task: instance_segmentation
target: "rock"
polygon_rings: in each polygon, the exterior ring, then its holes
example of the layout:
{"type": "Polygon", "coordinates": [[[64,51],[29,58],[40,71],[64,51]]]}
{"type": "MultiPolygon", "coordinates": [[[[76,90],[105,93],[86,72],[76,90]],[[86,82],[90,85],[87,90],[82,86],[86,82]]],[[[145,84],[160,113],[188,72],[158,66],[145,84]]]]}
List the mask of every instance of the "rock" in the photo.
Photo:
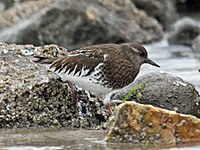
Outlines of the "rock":
{"type": "Polygon", "coordinates": [[[200,31],[199,21],[198,23],[197,21],[190,19],[192,18],[184,18],[179,20],[175,23],[174,28],[174,30],[168,38],[168,42],[171,44],[178,44],[191,45],[192,41],[199,35],[200,31]]]}
{"type": "Polygon", "coordinates": [[[176,0],[176,5],[178,12],[183,13],[190,12],[188,13],[195,12],[199,12],[200,8],[200,5],[199,0],[176,0]]]}
{"type": "Polygon", "coordinates": [[[180,113],[189,114],[193,115],[197,117],[200,117],[200,109],[199,107],[200,97],[197,90],[195,89],[193,85],[182,79],[178,77],[165,73],[151,73],[142,76],[137,79],[136,81],[126,88],[115,94],[112,99],[123,99],[132,88],[136,85],[140,83],[145,83],[146,85],[145,89],[135,98],[135,101],[139,103],[145,104],[149,104],[153,105],[153,106],[176,111],[180,113]]]}
{"type": "Polygon", "coordinates": [[[32,62],[32,55],[47,56],[56,57],[66,55],[66,49],[60,47],[55,45],[48,45],[40,47],[35,47],[32,45],[9,45],[1,43],[0,46],[0,123],[0,128],[13,127],[54,127],[58,126],[67,127],[71,127],[94,128],[101,125],[107,118],[105,111],[105,107],[102,103],[102,101],[96,98],[92,101],[89,101],[86,94],[82,89],[78,93],[78,104],[75,105],[71,95],[71,91],[67,84],[60,81],[54,73],[50,71],[48,72],[44,67],[32,62]]]}
{"type": "Polygon", "coordinates": [[[149,42],[161,39],[163,35],[163,31],[161,25],[156,20],[151,18],[143,11],[139,11],[130,0],[123,1],[119,0],[108,1],[106,0],[89,0],[76,2],[71,0],[64,0],[60,1],[54,0],[45,0],[41,1],[30,1],[22,3],[16,7],[16,6],[0,14],[1,23],[0,24],[0,41],[11,43],[17,43],[24,44],[30,43],[36,45],[42,45],[52,43],[58,44],[69,49],[70,50],[88,45],[103,43],[112,43],[131,42],[133,41],[143,43],[149,43],[149,42]]]}
{"type": "Polygon", "coordinates": [[[145,105],[134,102],[125,102],[117,107],[114,115],[110,121],[110,126],[107,135],[105,139],[108,142],[115,142],[119,143],[129,142],[141,144],[152,144],[175,145],[181,142],[190,142],[196,140],[200,140],[200,119],[190,115],[179,114],[173,111],[170,111],[154,107],[150,105],[145,105]]]}
{"type": "Polygon", "coordinates": [[[176,8],[175,5],[174,0],[141,0],[132,0],[132,1],[136,6],[138,9],[142,9],[143,10],[149,15],[154,18],[158,20],[158,21],[164,28],[166,30],[171,28],[171,24],[177,19],[178,15],[176,12],[176,8]]]}
{"type": "Polygon", "coordinates": [[[20,4],[24,2],[27,1],[25,2],[30,1],[34,1],[32,0],[1,0],[0,3],[0,12],[6,11],[8,9],[14,6],[15,5],[22,5],[20,4]]]}
{"type": "Polygon", "coordinates": [[[0,3],[0,12],[2,12],[9,8],[13,6],[14,2],[14,0],[1,0],[0,3]]]}
{"type": "Polygon", "coordinates": [[[194,39],[192,43],[192,49],[195,55],[195,58],[196,56],[199,60],[200,58],[200,35],[194,39]]]}

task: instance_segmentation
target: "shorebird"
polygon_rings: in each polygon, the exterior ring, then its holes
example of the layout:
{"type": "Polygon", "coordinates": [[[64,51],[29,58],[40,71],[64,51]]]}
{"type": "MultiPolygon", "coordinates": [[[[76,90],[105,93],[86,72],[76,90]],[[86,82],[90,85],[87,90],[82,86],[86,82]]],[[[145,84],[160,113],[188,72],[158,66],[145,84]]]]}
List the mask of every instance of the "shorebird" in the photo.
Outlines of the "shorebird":
{"type": "Polygon", "coordinates": [[[104,104],[110,104],[110,99],[111,93],[114,91],[119,90],[133,82],[140,70],[141,64],[147,63],[157,67],[161,67],[160,66],[148,58],[148,54],[146,49],[140,44],[136,43],[125,43],[123,44],[107,44],[95,45],[82,48],[78,49],[74,51],[68,52],[68,55],[64,57],[53,58],[49,58],[39,57],[36,62],[45,65],[49,69],[56,73],[60,76],[63,81],[69,81],[74,84],[90,92],[91,94],[102,97],[104,104]]]}

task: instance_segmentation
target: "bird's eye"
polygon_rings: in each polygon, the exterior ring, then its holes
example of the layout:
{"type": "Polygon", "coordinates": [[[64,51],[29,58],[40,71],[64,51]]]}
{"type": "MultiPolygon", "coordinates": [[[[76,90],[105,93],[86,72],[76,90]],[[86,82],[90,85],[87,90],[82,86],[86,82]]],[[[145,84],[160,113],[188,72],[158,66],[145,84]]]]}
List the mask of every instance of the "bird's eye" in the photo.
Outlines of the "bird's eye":
{"type": "Polygon", "coordinates": [[[147,53],[143,52],[141,52],[140,55],[144,57],[147,57],[147,53]]]}
{"type": "Polygon", "coordinates": [[[146,55],[142,52],[140,52],[141,57],[142,56],[144,56],[146,55]]]}

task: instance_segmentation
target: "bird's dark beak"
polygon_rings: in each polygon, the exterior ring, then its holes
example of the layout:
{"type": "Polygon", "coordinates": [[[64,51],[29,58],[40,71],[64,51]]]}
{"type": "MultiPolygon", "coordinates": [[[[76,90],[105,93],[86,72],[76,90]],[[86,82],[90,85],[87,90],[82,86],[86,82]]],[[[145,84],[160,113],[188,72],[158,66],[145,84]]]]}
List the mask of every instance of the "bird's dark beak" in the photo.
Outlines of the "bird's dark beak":
{"type": "Polygon", "coordinates": [[[146,63],[150,64],[157,67],[161,67],[153,61],[149,59],[146,59],[145,62],[146,63]]]}

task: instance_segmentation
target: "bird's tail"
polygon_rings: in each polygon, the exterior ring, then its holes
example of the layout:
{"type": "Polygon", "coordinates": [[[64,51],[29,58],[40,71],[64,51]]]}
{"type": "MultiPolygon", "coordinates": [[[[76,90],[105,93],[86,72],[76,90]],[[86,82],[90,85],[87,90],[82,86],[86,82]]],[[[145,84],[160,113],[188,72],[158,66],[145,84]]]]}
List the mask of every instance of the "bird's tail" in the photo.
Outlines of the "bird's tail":
{"type": "Polygon", "coordinates": [[[34,59],[32,61],[36,63],[43,64],[51,64],[58,58],[54,57],[46,57],[38,56],[34,56],[34,59]]]}
{"type": "Polygon", "coordinates": [[[55,62],[57,58],[55,57],[46,57],[38,56],[34,56],[34,59],[32,61],[36,63],[40,64],[45,67],[45,68],[49,70],[51,66],[54,62],[54,60],[55,62]]]}

